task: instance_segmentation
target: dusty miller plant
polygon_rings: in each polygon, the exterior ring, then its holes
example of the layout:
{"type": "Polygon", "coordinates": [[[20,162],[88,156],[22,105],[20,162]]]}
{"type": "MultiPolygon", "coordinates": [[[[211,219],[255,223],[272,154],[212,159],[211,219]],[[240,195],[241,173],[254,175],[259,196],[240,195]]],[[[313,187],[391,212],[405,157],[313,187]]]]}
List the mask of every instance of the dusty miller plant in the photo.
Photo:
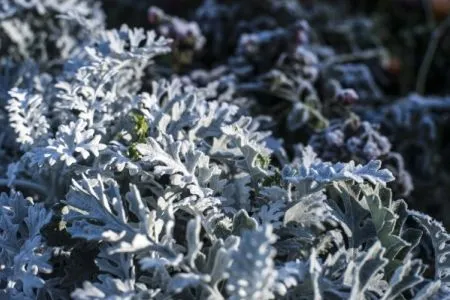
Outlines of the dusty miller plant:
{"type": "MultiPolygon", "coordinates": [[[[318,121],[312,127],[319,130],[308,145],[296,144],[293,155],[288,155],[284,145],[263,125],[269,118],[253,117],[240,109],[233,93],[223,92],[220,79],[195,86],[195,79],[174,75],[168,80],[147,71],[181,43],[140,28],[107,29],[104,24],[97,24],[86,2],[62,2],[79,8],[51,19],[73,38],[74,44],[57,55],[60,70],[49,68],[42,56],[35,57],[34,46],[44,46],[44,41],[7,46],[35,59],[35,63],[11,63],[11,76],[2,81],[5,100],[0,102],[2,122],[7,125],[1,132],[2,169],[0,204],[0,298],[16,299],[442,299],[450,297],[449,235],[441,224],[429,216],[408,208],[404,200],[396,198],[390,187],[403,168],[385,168],[391,145],[368,122],[359,122],[349,129],[352,115],[344,114],[348,122],[329,122],[323,117],[318,96],[313,89],[316,55],[301,47],[276,62],[279,69],[288,68],[289,59],[310,58],[301,69],[285,70],[288,77],[274,70],[266,76],[255,77],[258,84],[279,83],[271,89],[295,104],[289,118],[300,117],[301,124],[318,121]],[[309,102],[298,101],[294,92],[309,94],[309,102]],[[294,80],[297,71],[302,74],[300,82],[294,80]],[[333,150],[346,158],[335,157],[333,150]]],[[[40,16],[62,8],[51,1],[11,1],[4,3],[0,17],[36,25],[48,24],[40,16]],[[16,14],[24,14],[28,18],[20,19],[16,14]]],[[[287,32],[273,29],[261,35],[244,35],[238,45],[253,65],[248,43],[277,40],[281,46],[294,30],[308,31],[307,23],[299,23],[287,32]]],[[[152,12],[164,23],[197,27],[180,19],[173,19],[153,7],[152,12]]],[[[263,1],[269,8],[282,10],[291,5],[289,1],[263,1]]],[[[355,91],[334,86],[337,98],[355,96],[355,91]]],[[[295,123],[292,132],[303,127],[295,123]]]]}

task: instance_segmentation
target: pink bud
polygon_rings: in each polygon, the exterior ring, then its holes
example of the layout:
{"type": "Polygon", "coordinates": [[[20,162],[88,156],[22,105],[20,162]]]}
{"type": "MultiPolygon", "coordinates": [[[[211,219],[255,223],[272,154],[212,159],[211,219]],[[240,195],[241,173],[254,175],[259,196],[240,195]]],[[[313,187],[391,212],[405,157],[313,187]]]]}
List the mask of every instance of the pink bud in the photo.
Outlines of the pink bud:
{"type": "Polygon", "coordinates": [[[336,96],[338,102],[343,104],[346,105],[350,105],[354,103],[359,100],[359,97],[357,93],[354,89],[343,89],[338,93],[337,98],[336,96]]]}

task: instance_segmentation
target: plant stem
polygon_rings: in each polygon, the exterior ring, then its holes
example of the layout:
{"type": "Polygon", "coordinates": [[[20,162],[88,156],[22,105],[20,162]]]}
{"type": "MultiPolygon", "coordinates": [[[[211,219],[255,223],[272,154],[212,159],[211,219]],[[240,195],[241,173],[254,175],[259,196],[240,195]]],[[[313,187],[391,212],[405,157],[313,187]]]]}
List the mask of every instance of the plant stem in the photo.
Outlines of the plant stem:
{"type": "MultiPolygon", "coordinates": [[[[36,191],[43,195],[47,195],[47,191],[46,188],[40,185],[33,182],[27,180],[17,179],[13,180],[11,185],[15,186],[19,186],[25,188],[36,191]]],[[[0,179],[0,186],[9,186],[9,180],[7,179],[4,178],[0,179]]]]}
{"type": "Polygon", "coordinates": [[[428,76],[429,71],[436,51],[439,44],[441,38],[445,32],[450,26],[450,16],[448,16],[433,32],[430,38],[430,41],[423,61],[420,67],[416,83],[416,93],[423,95],[425,91],[425,87],[428,76]]]}
{"type": "Polygon", "coordinates": [[[353,53],[338,55],[335,56],[325,61],[322,68],[326,69],[333,65],[346,63],[363,60],[367,60],[375,58],[380,57],[383,55],[383,49],[376,49],[372,50],[369,50],[353,53]]]}
{"type": "Polygon", "coordinates": [[[432,1],[428,0],[421,0],[424,11],[425,11],[425,15],[427,19],[428,26],[430,26],[430,28],[434,28],[436,25],[436,20],[434,16],[433,10],[433,6],[432,1]]]}

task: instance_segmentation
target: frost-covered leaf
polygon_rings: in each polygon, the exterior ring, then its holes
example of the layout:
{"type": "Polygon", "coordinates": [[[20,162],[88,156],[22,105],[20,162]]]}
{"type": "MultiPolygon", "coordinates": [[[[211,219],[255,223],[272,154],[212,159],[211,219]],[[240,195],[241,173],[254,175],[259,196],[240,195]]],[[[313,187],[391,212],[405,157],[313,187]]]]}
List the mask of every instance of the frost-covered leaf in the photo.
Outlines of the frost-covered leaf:
{"type": "Polygon", "coordinates": [[[232,253],[238,248],[240,241],[239,237],[231,236],[224,241],[219,239],[215,243],[210,249],[207,256],[203,270],[204,273],[210,274],[211,278],[210,284],[216,292],[219,292],[219,283],[228,278],[227,270],[232,263],[232,253]]]}
{"type": "Polygon", "coordinates": [[[287,294],[288,290],[297,286],[300,282],[304,281],[309,271],[308,266],[306,262],[298,261],[289,261],[284,264],[279,268],[277,270],[277,279],[276,288],[277,294],[283,296],[287,294]]]}
{"type": "MultiPolygon", "coordinates": [[[[298,166],[285,166],[282,171],[282,175],[284,180],[295,185],[298,189],[300,193],[306,194],[314,192],[329,184],[339,181],[347,181],[352,180],[361,183],[366,180],[374,184],[380,184],[384,185],[389,182],[395,180],[392,174],[389,170],[383,169],[380,170],[381,165],[381,161],[371,161],[365,165],[355,165],[354,160],[347,163],[332,163],[319,161],[310,155],[300,159],[298,166]]],[[[307,150],[310,152],[313,150],[307,150]]]]}
{"type": "Polygon", "coordinates": [[[416,211],[410,211],[410,213],[418,223],[422,226],[425,235],[431,239],[432,246],[434,253],[434,276],[435,280],[440,280],[443,284],[448,285],[450,282],[450,260],[447,259],[450,254],[450,247],[449,243],[450,239],[450,235],[446,231],[442,224],[428,216],[416,211]]]}
{"type": "Polygon", "coordinates": [[[367,252],[355,250],[351,251],[340,249],[336,253],[329,255],[323,263],[314,249],[311,254],[308,264],[308,271],[299,284],[287,292],[289,297],[306,297],[309,299],[378,299],[386,288],[387,284],[383,279],[383,268],[386,264],[387,260],[383,257],[384,250],[379,243],[375,243],[367,252]]]}
{"type": "Polygon", "coordinates": [[[117,183],[114,181],[106,181],[106,186],[100,176],[95,179],[84,178],[79,182],[73,181],[71,189],[66,197],[69,205],[69,210],[64,216],[64,221],[69,223],[68,230],[74,237],[84,238],[88,240],[111,241],[117,241],[123,238],[126,233],[131,229],[127,224],[127,217],[117,183]]]}
{"type": "Polygon", "coordinates": [[[441,286],[441,282],[440,280],[436,280],[428,283],[417,292],[413,299],[416,300],[422,300],[429,299],[436,294],[441,286]]]}
{"type": "Polygon", "coordinates": [[[190,287],[194,287],[199,285],[205,282],[209,281],[210,278],[207,276],[203,276],[191,273],[180,273],[176,275],[175,275],[173,279],[171,281],[169,288],[172,292],[178,293],[182,292],[184,288],[190,287]]]}
{"type": "Polygon", "coordinates": [[[239,209],[243,209],[250,210],[250,195],[251,189],[249,185],[251,181],[251,177],[247,173],[243,172],[235,175],[227,182],[223,189],[222,196],[223,194],[223,205],[227,210],[231,210],[235,211],[239,209]]]}
{"type": "Polygon", "coordinates": [[[108,247],[103,245],[96,259],[96,264],[102,273],[95,282],[84,282],[83,287],[75,290],[71,295],[74,299],[97,299],[101,298],[112,299],[133,299],[138,293],[138,289],[136,286],[135,268],[132,254],[124,253],[110,255],[108,252],[108,247]]]}
{"type": "Polygon", "coordinates": [[[382,299],[395,299],[400,296],[402,292],[407,291],[415,287],[423,281],[422,273],[423,271],[423,264],[418,260],[413,260],[409,259],[395,271],[390,281],[389,282],[389,286],[382,299]]]}
{"type": "Polygon", "coordinates": [[[234,215],[233,220],[232,229],[232,233],[239,236],[245,231],[251,230],[255,230],[258,226],[258,225],[257,221],[253,218],[249,216],[248,212],[242,209],[241,209],[234,215]]]}
{"type": "Polygon", "coordinates": [[[392,191],[386,188],[378,185],[374,188],[367,186],[362,187],[362,200],[370,211],[372,221],[376,229],[378,238],[382,244],[386,249],[385,257],[390,260],[388,270],[389,274],[403,264],[403,260],[418,244],[422,236],[421,230],[410,228],[404,228],[408,213],[406,209],[406,204],[403,200],[392,201],[392,191]]]}
{"type": "Polygon", "coordinates": [[[14,192],[9,195],[2,193],[0,197],[0,281],[5,283],[5,286],[0,287],[0,292],[4,292],[12,297],[35,298],[39,289],[45,285],[44,274],[51,273],[52,267],[49,261],[51,256],[50,250],[46,245],[43,238],[40,233],[44,226],[50,221],[51,215],[41,204],[35,204],[29,199],[25,199],[19,192],[14,192]]]}
{"type": "Polygon", "coordinates": [[[7,109],[8,110],[10,123],[16,134],[16,139],[23,149],[27,149],[34,144],[47,136],[50,125],[45,115],[46,109],[41,95],[31,95],[25,91],[14,88],[9,93],[11,97],[8,104],[7,109]]]}
{"type": "Polygon", "coordinates": [[[373,243],[377,236],[376,228],[370,218],[370,211],[361,204],[360,199],[360,192],[357,187],[343,183],[335,183],[330,189],[332,201],[329,201],[329,205],[334,209],[333,213],[338,221],[339,219],[344,230],[349,239],[349,245],[351,248],[356,247],[356,248],[364,244],[373,243]]]}
{"type": "Polygon", "coordinates": [[[93,129],[87,129],[87,123],[80,119],[76,123],[72,122],[68,125],[61,125],[57,131],[55,139],[50,139],[47,146],[35,148],[31,153],[31,160],[41,166],[45,163],[47,163],[51,166],[62,161],[66,166],[70,166],[76,163],[87,159],[91,156],[97,157],[101,151],[105,149],[106,145],[100,142],[101,136],[95,134],[93,129]]]}
{"type": "Polygon", "coordinates": [[[260,224],[271,224],[275,229],[279,228],[282,224],[282,217],[288,212],[285,212],[286,205],[283,201],[279,201],[273,203],[265,204],[257,210],[257,212],[252,216],[258,219],[260,224]]]}
{"type": "Polygon", "coordinates": [[[116,243],[109,251],[118,252],[135,252],[147,247],[153,243],[148,231],[154,224],[151,223],[151,215],[148,209],[143,206],[139,194],[133,186],[131,188],[135,196],[128,196],[126,200],[130,201],[131,208],[139,208],[139,212],[135,215],[139,221],[136,225],[129,222],[130,215],[127,211],[125,201],[120,193],[120,189],[117,183],[113,180],[104,180],[99,176],[95,179],[89,179],[85,177],[79,182],[73,181],[71,189],[67,195],[68,211],[63,215],[64,221],[68,223],[68,231],[72,236],[87,239],[85,240],[106,241],[116,243]]]}
{"type": "Polygon", "coordinates": [[[179,192],[188,191],[190,195],[182,198],[179,202],[175,203],[175,207],[180,207],[192,212],[201,212],[214,207],[220,203],[219,199],[214,197],[215,191],[211,188],[220,187],[222,184],[219,178],[221,171],[216,165],[210,162],[210,158],[201,151],[197,150],[193,144],[187,141],[174,141],[171,136],[164,135],[161,142],[149,137],[146,144],[138,144],[136,147],[141,155],[141,160],[144,167],[148,165],[153,169],[153,174],[159,177],[166,175],[170,176],[171,183],[179,192]]]}
{"type": "Polygon", "coordinates": [[[271,225],[266,225],[252,231],[243,231],[241,238],[241,242],[237,250],[232,254],[233,262],[229,269],[230,276],[227,282],[227,290],[230,295],[230,299],[239,299],[243,298],[252,299],[270,299],[274,297],[273,290],[277,275],[273,259],[275,252],[271,245],[276,240],[276,236],[272,232],[271,225]]]}
{"type": "Polygon", "coordinates": [[[271,152],[262,141],[265,137],[262,133],[256,132],[252,132],[251,125],[252,120],[249,118],[242,118],[234,124],[222,127],[222,131],[227,139],[227,144],[233,145],[237,152],[236,154],[241,157],[236,163],[237,167],[247,172],[251,175],[252,179],[256,181],[269,175],[268,167],[270,163],[270,158],[271,152]]]}
{"type": "Polygon", "coordinates": [[[186,256],[186,259],[191,267],[195,267],[195,261],[197,257],[200,253],[203,244],[200,240],[200,234],[201,226],[200,221],[201,221],[199,217],[196,217],[196,218],[190,221],[187,225],[187,232],[186,232],[188,252],[186,256]]]}
{"type": "Polygon", "coordinates": [[[106,299],[128,299],[130,300],[137,296],[135,289],[132,284],[128,281],[123,281],[115,278],[109,275],[99,275],[99,283],[85,282],[83,283],[83,287],[75,289],[71,294],[72,299],[83,300],[106,299]]]}
{"type": "Polygon", "coordinates": [[[287,225],[290,221],[307,227],[316,226],[319,228],[323,228],[323,223],[326,221],[332,222],[333,216],[330,206],[326,203],[326,196],[322,192],[318,192],[313,194],[307,195],[297,200],[293,206],[286,210],[284,217],[283,223],[287,225]]]}
{"type": "Polygon", "coordinates": [[[55,111],[61,114],[59,118],[63,120],[82,120],[87,123],[88,128],[104,134],[111,133],[111,128],[116,118],[122,117],[134,107],[133,97],[140,89],[141,83],[140,79],[144,74],[144,68],[151,63],[155,56],[167,53],[170,49],[169,45],[170,41],[161,37],[156,37],[155,32],[151,31],[146,32],[139,28],[132,29],[125,25],[118,30],[95,30],[86,47],[68,63],[64,77],[54,86],[58,89],[57,96],[58,100],[55,105],[55,111]]]}
{"type": "Polygon", "coordinates": [[[361,299],[365,297],[364,295],[366,292],[371,290],[380,295],[382,294],[383,290],[380,290],[380,286],[376,286],[380,283],[376,282],[381,280],[380,272],[382,272],[382,268],[387,264],[387,260],[383,256],[385,251],[382,247],[380,243],[377,242],[365,253],[354,261],[351,261],[344,275],[344,283],[348,284],[351,288],[350,299],[361,299]]]}

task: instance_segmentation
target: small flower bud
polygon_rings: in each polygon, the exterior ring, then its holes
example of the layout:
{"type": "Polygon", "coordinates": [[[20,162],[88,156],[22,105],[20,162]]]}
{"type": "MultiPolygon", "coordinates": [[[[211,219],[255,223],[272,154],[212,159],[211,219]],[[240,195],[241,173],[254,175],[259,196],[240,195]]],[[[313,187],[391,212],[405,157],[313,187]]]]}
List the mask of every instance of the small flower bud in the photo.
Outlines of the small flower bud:
{"type": "Polygon", "coordinates": [[[163,17],[164,13],[161,9],[155,7],[151,7],[148,9],[147,18],[150,24],[159,24],[161,21],[163,17]]]}
{"type": "Polygon", "coordinates": [[[359,100],[359,97],[357,93],[354,89],[341,89],[336,96],[336,101],[342,104],[346,105],[350,105],[354,103],[359,100]]]}

